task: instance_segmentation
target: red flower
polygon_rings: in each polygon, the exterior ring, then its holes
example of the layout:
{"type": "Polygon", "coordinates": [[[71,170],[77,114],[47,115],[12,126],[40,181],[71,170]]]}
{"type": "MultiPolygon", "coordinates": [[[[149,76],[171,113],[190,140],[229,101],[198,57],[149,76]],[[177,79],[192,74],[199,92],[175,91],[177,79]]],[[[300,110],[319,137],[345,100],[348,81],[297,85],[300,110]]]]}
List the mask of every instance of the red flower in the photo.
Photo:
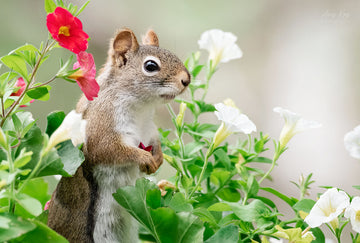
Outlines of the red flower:
{"type": "Polygon", "coordinates": [[[138,147],[139,147],[139,148],[144,150],[148,152],[151,152],[152,150],[152,146],[151,145],[146,147],[145,146],[141,141],[138,147]]]}
{"type": "Polygon", "coordinates": [[[85,52],[80,52],[77,56],[77,62],[73,65],[73,69],[81,68],[73,74],[68,77],[68,78],[76,80],[76,81],[80,87],[87,99],[91,101],[93,98],[98,96],[98,93],[100,88],[96,80],[95,79],[96,72],[96,68],[92,54],[85,52]]]}
{"type": "MultiPolygon", "coordinates": [[[[21,77],[19,78],[18,78],[15,84],[15,87],[19,87],[19,89],[15,92],[10,95],[12,96],[19,96],[24,92],[26,85],[26,84],[23,78],[21,77]]],[[[22,105],[19,107],[26,107],[26,105],[22,105]]],[[[31,100],[30,103],[33,103],[34,101],[35,100],[31,100]]]]}
{"type": "Polygon", "coordinates": [[[58,41],[59,45],[77,54],[82,51],[86,50],[88,46],[88,41],[86,40],[90,37],[83,31],[81,21],[76,17],[72,15],[69,11],[61,7],[57,7],[54,12],[47,15],[47,27],[50,33],[55,40],[58,41]]]}

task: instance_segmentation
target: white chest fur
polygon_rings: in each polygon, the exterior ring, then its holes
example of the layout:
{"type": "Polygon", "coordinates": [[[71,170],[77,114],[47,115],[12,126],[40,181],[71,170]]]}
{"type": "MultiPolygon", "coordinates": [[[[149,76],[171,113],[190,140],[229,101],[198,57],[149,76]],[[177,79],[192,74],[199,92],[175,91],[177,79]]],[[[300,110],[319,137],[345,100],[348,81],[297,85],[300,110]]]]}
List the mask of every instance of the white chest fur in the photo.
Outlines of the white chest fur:
{"type": "MultiPolygon", "coordinates": [[[[127,211],[120,206],[114,199],[112,195],[118,188],[129,185],[134,185],[136,181],[141,175],[138,165],[133,163],[133,161],[129,161],[128,165],[99,165],[94,168],[94,177],[98,185],[98,200],[96,204],[96,217],[94,233],[94,241],[104,243],[134,242],[138,238],[137,233],[137,223],[127,211]]],[[[147,106],[136,109],[127,105],[124,101],[128,101],[129,97],[120,97],[113,105],[116,107],[115,112],[115,131],[121,134],[122,141],[129,146],[138,147],[141,141],[147,147],[153,138],[157,137],[157,130],[152,120],[154,115],[154,107],[147,106]]]]}
{"type": "Polygon", "coordinates": [[[134,239],[137,239],[137,223],[127,211],[120,206],[115,200],[112,195],[119,188],[123,186],[135,184],[136,179],[140,177],[140,172],[137,166],[124,166],[108,165],[109,166],[99,165],[94,168],[94,177],[98,184],[98,200],[96,204],[96,217],[94,233],[94,241],[97,243],[104,243],[135,242],[134,239]]]}
{"type": "Polygon", "coordinates": [[[157,136],[157,130],[153,120],[155,109],[149,105],[144,107],[131,109],[125,106],[121,106],[116,109],[115,120],[116,128],[115,126],[115,131],[120,133],[122,137],[124,143],[130,146],[138,147],[141,141],[145,146],[148,146],[151,140],[157,136]]]}

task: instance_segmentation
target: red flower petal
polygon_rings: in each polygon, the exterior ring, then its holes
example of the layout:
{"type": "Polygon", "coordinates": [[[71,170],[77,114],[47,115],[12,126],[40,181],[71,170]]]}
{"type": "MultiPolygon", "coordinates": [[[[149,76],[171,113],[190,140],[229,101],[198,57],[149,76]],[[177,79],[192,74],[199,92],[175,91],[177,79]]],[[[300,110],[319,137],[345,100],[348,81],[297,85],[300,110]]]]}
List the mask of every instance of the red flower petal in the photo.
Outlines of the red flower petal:
{"type": "Polygon", "coordinates": [[[55,40],[58,41],[59,45],[77,54],[82,51],[86,50],[88,46],[87,40],[89,37],[82,29],[82,24],[80,20],[76,17],[72,15],[69,11],[61,7],[57,7],[54,12],[47,15],[47,27],[50,33],[55,40]],[[65,27],[69,30],[69,34],[63,34],[59,33],[60,27],[65,27]]]}
{"type": "Polygon", "coordinates": [[[18,78],[15,84],[15,87],[20,87],[17,91],[11,94],[13,96],[20,96],[23,92],[26,86],[26,84],[23,78],[21,77],[19,78],[18,78]]]}
{"type": "MultiPolygon", "coordinates": [[[[83,92],[87,99],[91,101],[93,98],[98,96],[98,91],[99,93],[100,88],[96,80],[95,79],[96,72],[96,68],[92,54],[84,52],[80,52],[77,56],[78,61],[74,64],[73,68],[75,69],[80,68],[81,72],[82,72],[82,76],[78,77],[76,77],[76,80],[80,88],[83,92]]],[[[68,77],[71,78],[71,76],[68,77]]]]}

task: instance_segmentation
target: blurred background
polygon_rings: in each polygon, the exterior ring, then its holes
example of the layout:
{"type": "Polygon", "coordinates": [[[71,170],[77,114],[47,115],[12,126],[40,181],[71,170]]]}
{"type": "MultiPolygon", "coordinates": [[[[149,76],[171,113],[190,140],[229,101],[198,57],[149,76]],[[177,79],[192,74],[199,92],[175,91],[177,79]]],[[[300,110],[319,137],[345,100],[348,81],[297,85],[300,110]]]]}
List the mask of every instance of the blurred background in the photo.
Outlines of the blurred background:
{"type": "MultiPolygon", "coordinates": [[[[285,194],[298,197],[298,189],[288,181],[297,181],[301,174],[307,175],[313,172],[313,179],[317,181],[312,187],[310,198],[316,199],[316,193],[324,191],[318,187],[323,185],[340,187],[353,195],[360,195],[359,191],[353,189],[351,185],[360,185],[360,161],[352,158],[344,148],[343,141],[344,134],[360,124],[360,84],[359,80],[360,72],[360,1],[321,0],[317,1],[289,1],[283,0],[265,1],[255,0],[241,1],[237,0],[217,1],[209,0],[185,1],[163,0],[143,1],[107,0],[103,1],[93,0],[79,17],[83,21],[84,29],[91,38],[88,51],[94,54],[98,70],[105,61],[109,40],[119,28],[130,27],[139,38],[149,28],[153,28],[158,34],[161,46],[175,52],[183,61],[194,51],[198,50],[197,42],[202,32],[209,29],[218,28],[235,34],[238,38],[237,43],[244,53],[243,58],[220,65],[220,69],[213,77],[207,99],[213,103],[220,102],[229,97],[233,99],[241,110],[257,125],[258,131],[262,131],[277,139],[284,123],[281,117],[272,111],[275,106],[280,106],[300,114],[306,119],[315,120],[323,124],[323,128],[311,130],[297,135],[289,142],[289,148],[278,161],[279,166],[273,171],[273,181],[267,183],[285,194]]],[[[26,42],[38,46],[40,42],[47,39],[46,18],[42,0],[0,0],[0,57],[26,42]]],[[[67,112],[73,109],[81,93],[79,87],[62,80],[55,80],[49,102],[36,101],[29,107],[41,126],[45,126],[46,115],[53,110],[63,110],[67,112]]],[[[59,48],[46,63],[40,74],[40,78],[46,81],[58,70],[58,56],[66,60],[71,52],[59,48]]],[[[172,128],[168,113],[164,107],[159,107],[156,121],[161,128],[172,128]]],[[[72,0],[73,4],[80,5],[86,1],[72,0]]],[[[165,177],[166,166],[157,177],[165,177]]],[[[207,59],[207,53],[202,51],[203,60],[207,59]]],[[[211,115],[207,119],[216,120],[215,116],[211,115]]]]}

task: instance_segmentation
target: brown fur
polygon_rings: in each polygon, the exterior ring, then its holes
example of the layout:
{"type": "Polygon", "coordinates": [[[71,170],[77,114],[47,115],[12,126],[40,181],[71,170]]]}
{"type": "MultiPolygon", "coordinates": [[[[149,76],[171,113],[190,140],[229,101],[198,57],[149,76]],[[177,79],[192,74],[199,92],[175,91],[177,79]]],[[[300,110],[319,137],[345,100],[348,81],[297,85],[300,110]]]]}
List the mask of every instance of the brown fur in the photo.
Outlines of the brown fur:
{"type": "Polygon", "coordinates": [[[158,39],[154,31],[149,31],[144,39],[144,43],[150,46],[140,47],[132,30],[125,29],[117,33],[115,38],[111,41],[108,60],[103,72],[98,80],[101,89],[98,98],[91,102],[87,101],[83,95],[77,105],[77,112],[82,113],[84,119],[88,120],[86,131],[86,142],[83,146],[85,161],[79,168],[74,176],[69,178],[62,178],[53,194],[49,209],[48,225],[64,236],[71,242],[94,242],[93,235],[96,218],[97,183],[93,176],[93,170],[95,165],[125,165],[129,163],[137,163],[141,171],[150,174],[155,172],[162,163],[163,159],[160,142],[157,137],[151,140],[149,145],[153,146],[152,153],[125,144],[121,134],[116,131],[115,117],[117,105],[112,102],[121,91],[136,101],[137,107],[161,98],[154,96],[152,89],[157,89],[157,85],[170,85],[178,92],[174,95],[181,93],[185,88],[182,80],[190,81],[190,76],[179,59],[169,52],[158,47],[158,39]],[[151,55],[158,56],[161,60],[163,73],[159,73],[158,77],[148,77],[141,79],[144,75],[139,67],[145,55],[151,55]],[[143,82],[143,84],[136,84],[136,82],[143,82]]]}

